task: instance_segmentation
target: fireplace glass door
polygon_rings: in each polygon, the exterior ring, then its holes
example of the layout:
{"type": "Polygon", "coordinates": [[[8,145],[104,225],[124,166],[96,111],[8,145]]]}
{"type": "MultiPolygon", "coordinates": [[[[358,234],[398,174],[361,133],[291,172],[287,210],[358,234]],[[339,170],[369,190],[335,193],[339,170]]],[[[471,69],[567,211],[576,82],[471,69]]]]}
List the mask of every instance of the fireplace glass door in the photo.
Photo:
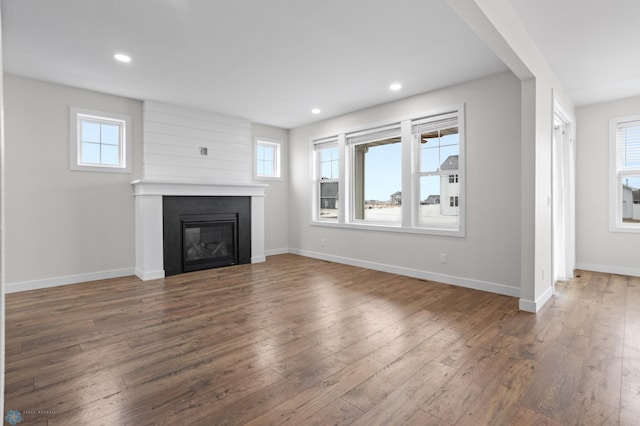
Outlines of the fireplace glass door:
{"type": "Polygon", "coordinates": [[[224,215],[218,214],[216,215],[207,215],[208,218],[199,217],[189,218],[182,217],[182,226],[183,272],[187,272],[216,267],[237,264],[237,220],[234,214],[224,215]]]}

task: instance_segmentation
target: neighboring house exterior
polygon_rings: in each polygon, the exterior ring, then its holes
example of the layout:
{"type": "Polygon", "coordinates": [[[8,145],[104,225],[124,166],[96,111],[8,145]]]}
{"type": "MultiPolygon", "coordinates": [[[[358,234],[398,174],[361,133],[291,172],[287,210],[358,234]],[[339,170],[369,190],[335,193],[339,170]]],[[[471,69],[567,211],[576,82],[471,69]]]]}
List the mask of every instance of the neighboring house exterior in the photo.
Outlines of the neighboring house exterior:
{"type": "Polygon", "coordinates": [[[622,216],[623,220],[626,219],[633,219],[633,203],[634,201],[633,196],[633,192],[634,188],[623,184],[623,199],[622,216]]]}
{"type": "Polygon", "coordinates": [[[429,197],[425,199],[423,203],[427,205],[431,205],[440,204],[440,199],[441,199],[440,195],[429,195],[429,197]]]}
{"type": "Polygon", "coordinates": [[[623,221],[626,220],[640,220],[640,189],[633,188],[627,185],[623,185],[623,196],[622,217],[623,221]]]}
{"type": "Polygon", "coordinates": [[[390,204],[393,205],[401,205],[402,198],[401,195],[401,191],[398,191],[390,195],[390,204]]]}
{"type": "Polygon", "coordinates": [[[458,155],[451,155],[441,164],[440,169],[442,171],[447,171],[450,173],[441,176],[441,192],[440,201],[442,215],[455,216],[459,215],[459,176],[458,155]]]}

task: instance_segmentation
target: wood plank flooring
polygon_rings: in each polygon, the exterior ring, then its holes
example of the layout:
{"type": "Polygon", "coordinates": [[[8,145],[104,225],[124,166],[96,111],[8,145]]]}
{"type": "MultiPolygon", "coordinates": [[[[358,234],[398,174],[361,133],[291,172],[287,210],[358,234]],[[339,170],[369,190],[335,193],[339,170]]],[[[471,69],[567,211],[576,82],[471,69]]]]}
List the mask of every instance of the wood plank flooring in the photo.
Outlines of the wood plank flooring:
{"type": "Polygon", "coordinates": [[[145,282],[129,277],[6,295],[6,409],[19,409],[31,424],[106,425],[178,424],[183,425],[483,425],[638,424],[640,417],[640,278],[579,271],[572,281],[557,284],[557,294],[537,316],[517,311],[518,299],[291,255],[270,256],[265,263],[204,271],[145,282]]]}

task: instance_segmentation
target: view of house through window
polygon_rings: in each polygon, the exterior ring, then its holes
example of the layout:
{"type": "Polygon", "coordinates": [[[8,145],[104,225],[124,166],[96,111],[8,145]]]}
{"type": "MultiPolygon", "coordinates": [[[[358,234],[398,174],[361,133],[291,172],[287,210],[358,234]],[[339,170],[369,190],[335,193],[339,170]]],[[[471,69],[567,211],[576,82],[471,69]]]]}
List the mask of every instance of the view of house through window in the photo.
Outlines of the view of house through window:
{"type": "Polygon", "coordinates": [[[460,145],[458,122],[457,116],[440,117],[436,120],[417,123],[413,126],[414,134],[418,139],[420,144],[419,169],[420,206],[418,218],[420,225],[451,225],[456,226],[459,222],[459,198],[460,194],[459,177],[459,167],[460,145]]]}
{"type": "Polygon", "coordinates": [[[612,189],[614,195],[612,199],[615,204],[614,214],[615,227],[630,228],[640,228],[640,117],[628,117],[612,120],[612,147],[615,152],[615,163],[613,181],[615,185],[612,189]]]}
{"type": "Polygon", "coordinates": [[[317,206],[313,219],[317,221],[328,221],[347,226],[378,226],[382,229],[402,228],[404,232],[429,233],[444,235],[464,236],[464,105],[422,115],[418,118],[387,123],[351,133],[341,133],[331,138],[314,140],[316,173],[314,193],[317,206]],[[343,194],[348,201],[341,204],[338,194],[343,194]]]}
{"type": "Polygon", "coordinates": [[[338,215],[339,203],[338,197],[339,183],[339,156],[337,143],[327,143],[317,145],[317,149],[319,165],[319,217],[322,219],[336,219],[338,215]]]}

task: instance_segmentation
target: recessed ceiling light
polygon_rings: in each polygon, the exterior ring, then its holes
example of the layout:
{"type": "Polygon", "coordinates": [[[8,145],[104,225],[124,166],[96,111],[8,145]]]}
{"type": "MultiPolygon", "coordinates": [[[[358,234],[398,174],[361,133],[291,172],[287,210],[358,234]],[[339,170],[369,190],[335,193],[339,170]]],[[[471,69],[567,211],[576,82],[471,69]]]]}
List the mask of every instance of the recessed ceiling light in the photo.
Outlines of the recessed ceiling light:
{"type": "Polygon", "coordinates": [[[396,91],[401,89],[402,87],[403,86],[399,83],[393,83],[389,86],[390,90],[396,91]]]}
{"type": "Polygon", "coordinates": [[[119,53],[114,54],[114,56],[115,59],[121,62],[127,63],[131,62],[131,57],[125,54],[119,53]]]}
{"type": "Polygon", "coordinates": [[[310,111],[314,114],[318,114],[321,113],[321,110],[317,108],[315,108],[310,111]]]}

